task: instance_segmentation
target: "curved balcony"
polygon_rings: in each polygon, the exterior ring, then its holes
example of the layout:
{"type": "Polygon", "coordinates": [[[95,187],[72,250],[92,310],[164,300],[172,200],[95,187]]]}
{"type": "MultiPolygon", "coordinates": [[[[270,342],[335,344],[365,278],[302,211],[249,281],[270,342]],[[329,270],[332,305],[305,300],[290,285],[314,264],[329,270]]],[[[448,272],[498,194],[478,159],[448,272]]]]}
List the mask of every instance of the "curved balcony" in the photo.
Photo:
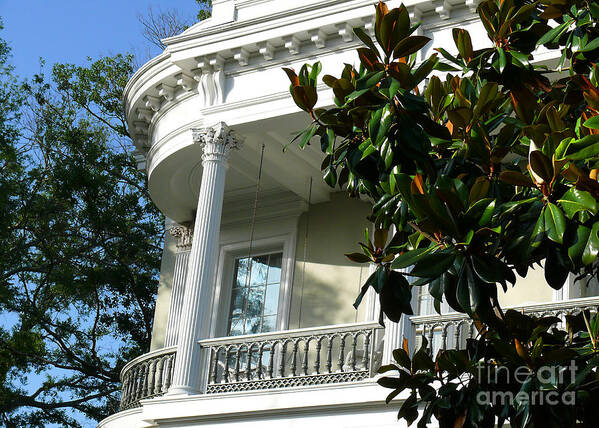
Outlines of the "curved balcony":
{"type": "Polygon", "coordinates": [[[122,386],[120,409],[125,410],[140,406],[140,400],[152,398],[164,395],[170,387],[176,354],[176,347],[170,347],[157,350],[140,356],[131,361],[122,369],[120,378],[122,386]]]}
{"type": "MultiPolygon", "coordinates": [[[[380,354],[377,350],[379,325],[375,323],[363,323],[282,331],[269,333],[201,340],[198,345],[208,350],[210,356],[206,393],[214,393],[282,388],[305,385],[314,385],[360,381],[370,377],[379,362],[380,354]]],[[[139,401],[164,395],[170,386],[176,355],[176,347],[168,347],[141,356],[126,364],[121,373],[122,390],[121,411],[141,406],[139,401]]]]}

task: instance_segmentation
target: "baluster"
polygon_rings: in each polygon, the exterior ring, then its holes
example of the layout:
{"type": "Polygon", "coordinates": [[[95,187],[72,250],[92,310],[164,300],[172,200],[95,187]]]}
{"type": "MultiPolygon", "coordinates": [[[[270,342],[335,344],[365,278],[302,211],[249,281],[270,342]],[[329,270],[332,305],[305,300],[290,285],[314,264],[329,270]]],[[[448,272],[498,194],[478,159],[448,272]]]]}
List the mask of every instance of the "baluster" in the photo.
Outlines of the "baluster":
{"type": "Polygon", "coordinates": [[[455,348],[456,350],[460,350],[461,346],[461,335],[462,323],[458,323],[456,326],[456,329],[454,334],[455,338],[455,348]]]}
{"type": "Polygon", "coordinates": [[[351,362],[350,366],[352,371],[356,371],[356,355],[357,341],[359,332],[352,334],[351,356],[351,362]]]}
{"type": "Polygon", "coordinates": [[[220,351],[220,347],[211,347],[211,356],[213,360],[212,365],[212,384],[217,384],[218,380],[218,356],[220,351]]]}
{"type": "Polygon", "coordinates": [[[280,344],[280,342],[276,341],[270,343],[270,351],[268,367],[268,371],[267,375],[269,379],[272,379],[273,377],[274,361],[275,347],[277,343],[280,344]]]}
{"type": "Polygon", "coordinates": [[[165,379],[163,389],[164,387],[164,392],[167,392],[171,385],[172,373],[173,368],[174,364],[175,354],[170,354],[172,355],[169,355],[165,362],[166,363],[165,374],[165,379]]]}
{"type": "Polygon", "coordinates": [[[250,343],[248,347],[248,353],[246,369],[246,380],[251,380],[251,363],[252,351],[254,343],[250,343]]]}
{"type": "Polygon", "coordinates": [[[285,340],[281,342],[281,348],[279,366],[279,377],[285,377],[285,357],[286,349],[288,342],[289,341],[285,340]]]}
{"type": "Polygon", "coordinates": [[[302,365],[303,371],[303,373],[306,377],[308,374],[308,360],[309,346],[311,339],[311,338],[306,339],[308,340],[304,340],[304,344],[305,348],[304,348],[303,367],[302,365]]]}
{"type": "Polygon", "coordinates": [[[344,371],[343,364],[344,366],[345,341],[347,334],[343,334],[340,336],[341,340],[340,345],[340,349],[338,363],[338,369],[339,373],[344,371]]]}
{"type": "Polygon", "coordinates": [[[433,349],[433,345],[434,331],[436,326],[434,325],[432,325],[429,331],[429,342],[428,346],[429,354],[432,355],[433,349]]]}
{"type": "Polygon", "coordinates": [[[155,384],[154,395],[158,395],[162,393],[162,385],[163,369],[164,361],[165,357],[164,356],[157,360],[156,382],[155,384]]]}
{"type": "Polygon", "coordinates": [[[236,382],[239,382],[240,367],[241,349],[241,345],[238,345],[237,348],[235,365],[234,372],[234,377],[236,382]]]}
{"type": "Polygon", "coordinates": [[[370,344],[370,337],[372,333],[372,330],[371,330],[367,332],[366,333],[364,337],[364,344],[363,351],[364,349],[363,360],[363,370],[369,370],[369,366],[370,344]]]}
{"type": "Polygon", "coordinates": [[[262,379],[263,377],[262,363],[264,348],[266,346],[266,342],[262,342],[259,346],[258,351],[257,372],[256,371],[257,377],[257,379],[262,379]]]}
{"type": "Polygon", "coordinates": [[[471,339],[475,337],[474,330],[475,330],[475,326],[473,322],[470,322],[469,325],[469,338],[471,339]]]}
{"type": "Polygon", "coordinates": [[[150,364],[151,363],[147,362],[144,365],[144,372],[143,393],[143,398],[147,397],[149,395],[150,369],[150,364]]]}
{"type": "Polygon", "coordinates": [[[442,350],[446,350],[447,348],[447,332],[450,325],[449,323],[445,323],[443,326],[442,333],[442,342],[441,347],[442,345],[442,350]]]}
{"type": "Polygon", "coordinates": [[[327,351],[327,372],[329,375],[332,371],[332,348],[333,340],[335,336],[327,336],[328,338],[327,351]]]}
{"type": "Polygon", "coordinates": [[[141,365],[136,368],[135,381],[135,389],[134,400],[138,400],[141,396],[142,395],[143,381],[143,377],[142,372],[143,368],[141,365]]]}
{"type": "Polygon", "coordinates": [[[225,354],[224,375],[224,379],[225,383],[229,383],[230,382],[229,375],[229,366],[230,346],[225,347],[225,354]]]}
{"type": "Polygon", "coordinates": [[[299,339],[295,339],[293,343],[293,350],[291,366],[291,372],[293,377],[297,376],[296,375],[297,357],[299,339]]]}
{"type": "Polygon", "coordinates": [[[128,392],[130,380],[130,371],[128,371],[123,378],[122,392],[121,395],[120,408],[123,409],[126,404],[128,397],[128,392]]]}
{"type": "Polygon", "coordinates": [[[149,363],[149,375],[148,388],[148,392],[147,396],[152,396],[154,392],[155,379],[156,371],[156,362],[157,364],[156,358],[149,363]]]}
{"type": "Polygon", "coordinates": [[[315,368],[315,372],[316,374],[320,374],[320,355],[322,343],[322,341],[324,338],[324,336],[321,337],[316,340],[316,353],[315,368]]]}

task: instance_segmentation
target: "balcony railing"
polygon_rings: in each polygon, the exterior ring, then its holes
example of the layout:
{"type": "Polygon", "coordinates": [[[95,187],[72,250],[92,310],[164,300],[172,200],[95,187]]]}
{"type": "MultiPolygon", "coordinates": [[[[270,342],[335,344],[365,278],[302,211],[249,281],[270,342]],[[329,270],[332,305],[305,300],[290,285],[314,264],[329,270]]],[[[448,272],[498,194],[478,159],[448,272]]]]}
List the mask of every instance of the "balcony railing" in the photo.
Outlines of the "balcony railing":
{"type": "Polygon", "coordinates": [[[141,356],[131,361],[125,366],[121,372],[121,377],[122,389],[120,406],[122,410],[138,407],[140,399],[146,399],[160,396],[165,394],[170,386],[176,355],[176,347],[170,347],[161,349],[141,356]]]}
{"type": "MultiPolygon", "coordinates": [[[[206,383],[206,393],[215,393],[283,388],[288,387],[361,381],[372,376],[380,358],[381,327],[375,323],[366,323],[292,330],[269,333],[201,340],[198,344],[208,351],[209,358],[206,383]]],[[[129,362],[121,372],[122,389],[121,410],[139,406],[140,400],[161,396],[166,393],[170,385],[176,356],[176,347],[170,347],[143,355],[129,362]]],[[[461,313],[440,314],[411,316],[415,337],[428,337],[429,349],[434,355],[438,349],[463,349],[467,339],[475,336],[476,331],[469,318],[461,313]]],[[[599,305],[599,297],[529,305],[517,309],[529,314],[557,316],[561,319],[585,311],[597,312],[599,305]]]]}
{"type": "MultiPolygon", "coordinates": [[[[439,349],[463,349],[467,339],[475,337],[476,331],[472,321],[465,314],[454,313],[411,316],[410,318],[413,325],[416,338],[426,337],[428,341],[428,348],[434,356],[439,349]]],[[[564,321],[566,315],[574,315],[584,311],[597,312],[599,305],[599,297],[591,297],[562,301],[534,304],[511,308],[527,314],[539,316],[556,316],[564,321]]]]}
{"type": "Polygon", "coordinates": [[[270,333],[203,340],[199,344],[209,351],[210,359],[206,392],[213,393],[292,387],[297,386],[359,381],[372,376],[375,345],[375,335],[380,326],[375,323],[368,323],[292,330],[270,333]]]}

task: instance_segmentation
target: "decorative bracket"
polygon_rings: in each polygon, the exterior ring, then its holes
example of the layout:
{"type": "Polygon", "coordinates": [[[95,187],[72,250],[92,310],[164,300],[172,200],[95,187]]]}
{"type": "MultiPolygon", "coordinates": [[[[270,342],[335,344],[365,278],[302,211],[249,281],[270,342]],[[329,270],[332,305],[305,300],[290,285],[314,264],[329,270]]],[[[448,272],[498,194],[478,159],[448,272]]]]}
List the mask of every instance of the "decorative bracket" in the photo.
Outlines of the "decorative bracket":
{"type": "Polygon", "coordinates": [[[162,83],[156,86],[158,93],[158,94],[166,99],[166,101],[173,101],[175,97],[176,89],[177,88],[172,86],[162,83]]]}
{"type": "Polygon", "coordinates": [[[353,30],[351,26],[347,23],[337,24],[337,28],[339,36],[341,37],[344,42],[350,42],[353,40],[354,36],[353,30]]]}
{"type": "Polygon", "coordinates": [[[265,60],[269,61],[273,59],[274,57],[274,46],[269,42],[265,42],[259,45],[259,53],[263,56],[265,60]]]}
{"type": "Polygon", "coordinates": [[[300,53],[300,47],[301,43],[299,39],[295,36],[291,36],[284,39],[284,47],[288,50],[291,55],[295,55],[300,53]]]}
{"type": "Polygon", "coordinates": [[[244,66],[248,65],[249,62],[250,52],[246,49],[242,47],[238,49],[233,58],[238,62],[240,66],[244,66]]]}
{"type": "Polygon", "coordinates": [[[146,95],[143,99],[144,103],[145,101],[145,106],[149,108],[155,112],[158,112],[160,108],[161,104],[161,98],[150,95],[146,95]]]}
{"type": "Polygon", "coordinates": [[[323,31],[319,29],[320,30],[316,30],[309,32],[310,38],[310,39],[318,49],[320,49],[324,48],[326,44],[327,34],[323,31]]]}
{"type": "Polygon", "coordinates": [[[184,73],[180,73],[175,75],[176,83],[179,86],[184,90],[188,92],[189,92],[196,88],[197,84],[193,77],[190,76],[184,73]]]}

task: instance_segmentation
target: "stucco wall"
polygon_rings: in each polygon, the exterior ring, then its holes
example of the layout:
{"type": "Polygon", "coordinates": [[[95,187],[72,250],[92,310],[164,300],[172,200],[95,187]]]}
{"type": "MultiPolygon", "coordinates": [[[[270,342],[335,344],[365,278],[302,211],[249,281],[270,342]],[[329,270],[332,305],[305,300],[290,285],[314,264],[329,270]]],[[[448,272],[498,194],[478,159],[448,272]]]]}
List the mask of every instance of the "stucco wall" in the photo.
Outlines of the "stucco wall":
{"type": "Polygon", "coordinates": [[[350,262],[343,253],[359,251],[358,242],[363,241],[363,230],[371,224],[365,219],[370,212],[370,204],[356,199],[349,199],[345,193],[337,193],[332,195],[331,201],[312,205],[307,213],[302,214],[299,220],[297,237],[296,258],[289,325],[290,328],[301,328],[322,325],[349,323],[364,320],[365,304],[356,311],[352,306],[361,286],[367,278],[368,266],[350,262]],[[306,227],[308,227],[307,242],[304,260],[304,244],[306,240],[306,227]]]}
{"type": "Polygon", "coordinates": [[[177,238],[173,237],[168,231],[171,226],[171,222],[168,218],[165,225],[166,229],[160,275],[158,291],[153,322],[152,337],[150,350],[160,349],[164,346],[166,327],[168,319],[168,313],[170,304],[171,288],[173,276],[177,238]]]}
{"type": "Polygon", "coordinates": [[[546,282],[544,276],[544,272],[541,267],[537,267],[529,270],[525,278],[518,276],[515,286],[511,287],[508,283],[508,290],[504,293],[500,285],[498,286],[500,303],[503,307],[520,306],[530,303],[539,303],[552,301],[553,297],[553,290],[546,282]]]}

